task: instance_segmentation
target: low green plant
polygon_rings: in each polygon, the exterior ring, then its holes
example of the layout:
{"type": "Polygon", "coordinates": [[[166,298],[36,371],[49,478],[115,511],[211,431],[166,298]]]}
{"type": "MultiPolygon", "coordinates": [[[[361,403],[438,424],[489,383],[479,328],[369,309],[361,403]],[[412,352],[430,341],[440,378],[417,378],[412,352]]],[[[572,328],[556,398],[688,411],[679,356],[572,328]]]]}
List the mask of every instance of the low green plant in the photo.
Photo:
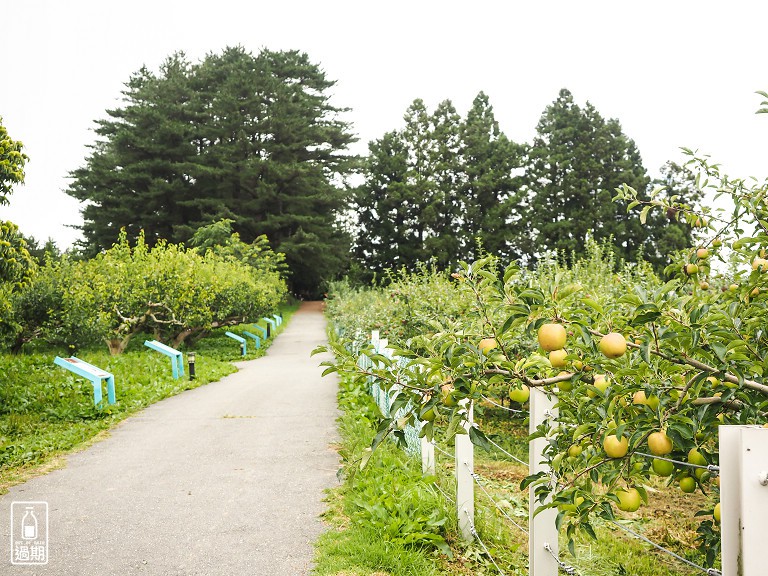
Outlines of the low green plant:
{"type": "Polygon", "coordinates": [[[454,527],[442,497],[431,486],[432,479],[422,477],[419,464],[405,454],[393,443],[381,447],[375,458],[361,471],[359,465],[374,435],[378,409],[365,388],[351,380],[340,383],[339,405],[343,412],[338,422],[342,440],[339,452],[344,464],[339,474],[346,481],[329,493],[329,500],[337,503],[326,515],[326,520],[336,527],[321,536],[317,544],[316,574],[331,575],[343,570],[360,575],[380,571],[394,576],[419,574],[427,576],[437,573],[431,550],[451,554],[445,535],[454,527]]]}
{"type": "Polygon", "coordinates": [[[352,520],[374,529],[380,537],[390,542],[425,547],[435,547],[447,555],[452,554],[443,534],[448,515],[441,495],[429,487],[430,478],[422,478],[421,472],[410,462],[404,462],[408,458],[395,447],[389,445],[386,455],[375,468],[367,469],[354,479],[354,495],[350,500],[349,514],[352,520]],[[382,482],[382,469],[386,470],[386,482],[382,482]]]}
{"type": "MultiPolygon", "coordinates": [[[[159,400],[186,390],[218,380],[236,370],[230,361],[242,359],[238,343],[226,336],[224,328],[213,331],[209,337],[198,342],[196,348],[196,380],[189,380],[188,376],[174,380],[171,375],[170,360],[165,356],[149,350],[143,346],[144,335],[131,341],[124,354],[112,355],[102,349],[77,351],[78,357],[115,375],[117,404],[94,407],[93,390],[91,382],[53,365],[54,355],[69,356],[70,350],[49,350],[17,355],[0,354],[0,366],[4,375],[0,384],[0,494],[12,484],[26,478],[24,470],[46,464],[58,455],[81,446],[129,415],[159,400]]],[[[271,339],[257,350],[251,341],[246,359],[253,359],[265,353],[271,339]]],[[[284,322],[276,331],[281,331],[298,306],[294,304],[282,308],[284,322]]],[[[248,326],[230,327],[233,332],[242,333],[248,326]]]]}
{"type": "Polygon", "coordinates": [[[53,365],[53,354],[0,355],[0,364],[3,368],[4,376],[0,392],[0,493],[19,478],[20,469],[43,464],[59,454],[77,447],[136,411],[168,396],[217,380],[235,370],[231,363],[204,356],[198,356],[196,380],[172,379],[168,357],[138,349],[119,356],[111,356],[105,351],[84,352],[79,357],[114,374],[116,382],[117,405],[103,404],[99,409],[93,405],[93,388],[90,382],[53,365]]]}

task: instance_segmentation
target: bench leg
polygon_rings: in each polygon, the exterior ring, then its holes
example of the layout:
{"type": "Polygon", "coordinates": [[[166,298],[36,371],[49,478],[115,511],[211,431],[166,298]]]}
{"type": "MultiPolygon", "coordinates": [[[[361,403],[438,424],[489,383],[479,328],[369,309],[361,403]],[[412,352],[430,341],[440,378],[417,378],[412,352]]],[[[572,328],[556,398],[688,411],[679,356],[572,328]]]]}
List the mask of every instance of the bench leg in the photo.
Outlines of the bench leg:
{"type": "Polygon", "coordinates": [[[102,400],[101,378],[95,378],[91,380],[94,391],[94,405],[98,408],[102,400]]]}
{"type": "Polygon", "coordinates": [[[116,402],[114,376],[109,376],[106,380],[107,386],[108,400],[109,404],[115,404],[116,402]]]}

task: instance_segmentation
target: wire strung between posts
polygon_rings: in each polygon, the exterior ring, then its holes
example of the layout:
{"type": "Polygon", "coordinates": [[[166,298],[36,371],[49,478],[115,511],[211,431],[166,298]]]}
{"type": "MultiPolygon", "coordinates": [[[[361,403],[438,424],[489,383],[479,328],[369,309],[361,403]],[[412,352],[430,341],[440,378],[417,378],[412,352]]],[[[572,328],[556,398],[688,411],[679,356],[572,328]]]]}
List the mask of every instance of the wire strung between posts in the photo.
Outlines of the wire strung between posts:
{"type": "Polygon", "coordinates": [[[455,500],[448,495],[440,486],[437,482],[432,483],[436,489],[442,494],[444,498],[453,504],[455,504],[455,500]]]}
{"type": "Polygon", "coordinates": [[[520,530],[529,536],[529,531],[511,518],[495,500],[482,483],[479,475],[472,471],[467,462],[463,462],[467,468],[471,476],[475,482],[481,489],[487,497],[502,514],[504,517],[520,530]]]}
{"type": "Polygon", "coordinates": [[[478,533],[466,508],[463,508],[463,511],[467,518],[472,536],[477,540],[501,576],[506,576],[505,574],[496,563],[485,544],[480,538],[478,533]]]}
{"type": "Polygon", "coordinates": [[[432,440],[431,443],[434,447],[436,449],[440,452],[449,457],[455,459],[454,455],[438,446],[434,440],[432,440]]]}
{"type": "Polygon", "coordinates": [[[702,469],[706,470],[713,474],[718,475],[720,471],[720,467],[716,465],[700,465],[687,462],[680,461],[660,456],[638,452],[634,453],[638,455],[655,459],[658,459],[674,463],[679,465],[702,469]]]}
{"type": "Polygon", "coordinates": [[[507,407],[500,404],[496,402],[488,397],[484,395],[481,395],[483,399],[495,406],[503,409],[510,412],[515,413],[523,413],[524,411],[507,407]]]}
{"type": "Polygon", "coordinates": [[[557,555],[554,552],[549,543],[544,543],[544,549],[553,557],[555,561],[558,565],[564,572],[570,576],[574,576],[577,574],[576,569],[572,566],[567,564],[559,559],[557,555]]]}
{"type": "Polygon", "coordinates": [[[709,576],[722,576],[721,572],[713,568],[708,569],[700,566],[675,553],[652,541],[646,537],[622,525],[615,521],[610,521],[616,526],[637,538],[653,546],[659,550],[688,565],[693,568],[697,569],[709,576]]]}
{"type": "Polygon", "coordinates": [[[509,457],[526,467],[530,465],[518,457],[512,454],[500,446],[490,438],[487,438],[489,442],[493,445],[500,451],[509,457]]]}

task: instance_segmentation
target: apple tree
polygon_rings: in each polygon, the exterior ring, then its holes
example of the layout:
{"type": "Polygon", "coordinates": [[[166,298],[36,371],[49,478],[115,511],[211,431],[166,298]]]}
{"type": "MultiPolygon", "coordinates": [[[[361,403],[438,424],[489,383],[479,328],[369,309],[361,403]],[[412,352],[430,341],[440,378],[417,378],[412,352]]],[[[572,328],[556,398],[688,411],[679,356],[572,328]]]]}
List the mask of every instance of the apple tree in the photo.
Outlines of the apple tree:
{"type": "Polygon", "coordinates": [[[70,289],[64,294],[62,320],[66,332],[71,334],[78,330],[89,335],[91,339],[105,341],[114,355],[122,352],[136,333],[149,331],[178,345],[188,338],[201,334],[213,328],[253,320],[275,309],[286,293],[285,283],[277,272],[256,272],[252,266],[237,261],[225,259],[210,252],[203,256],[183,246],[158,242],[151,250],[140,236],[134,247],[130,246],[124,234],[112,248],[90,260],[75,263],[61,268],[66,274],[66,282],[70,289]]]}
{"type": "MultiPolygon", "coordinates": [[[[542,425],[536,434],[549,438],[545,455],[553,474],[528,477],[524,485],[534,484],[540,507],[557,507],[559,525],[571,539],[578,529],[593,535],[592,518],[613,519],[619,511],[634,511],[651,497],[646,489],[652,476],[666,480],[672,489],[712,495],[698,531],[702,548],[711,565],[718,550],[719,533],[714,511],[717,498],[717,427],[722,424],[764,423],[768,404],[766,311],[768,299],[768,186],[721,175],[718,167],[691,155],[688,167],[696,174],[695,185],[701,193],[729,198],[734,208],[727,214],[708,209],[696,210],[659,190],[646,197],[624,185],[616,195],[644,223],[652,212],[670,213],[698,230],[699,242],[675,254],[663,280],[645,263],[616,266],[594,245],[591,256],[568,265],[546,260],[531,272],[512,265],[501,271],[491,257],[463,266],[455,275],[455,302],[463,302],[462,314],[441,316],[407,339],[390,338],[390,347],[407,363],[399,365],[363,346],[362,351],[382,367],[361,369],[343,341],[330,343],[338,359],[328,367],[361,378],[374,378],[384,389],[400,391],[391,411],[411,405],[410,421],[427,420],[421,432],[428,436],[462,433],[463,401],[480,404],[489,390],[503,386],[512,391],[538,388],[558,399],[559,419],[542,425]]],[[[403,424],[384,413],[374,445],[390,434],[397,436],[403,424]]],[[[478,445],[485,445],[483,431],[474,424],[469,435],[478,445]]]]}

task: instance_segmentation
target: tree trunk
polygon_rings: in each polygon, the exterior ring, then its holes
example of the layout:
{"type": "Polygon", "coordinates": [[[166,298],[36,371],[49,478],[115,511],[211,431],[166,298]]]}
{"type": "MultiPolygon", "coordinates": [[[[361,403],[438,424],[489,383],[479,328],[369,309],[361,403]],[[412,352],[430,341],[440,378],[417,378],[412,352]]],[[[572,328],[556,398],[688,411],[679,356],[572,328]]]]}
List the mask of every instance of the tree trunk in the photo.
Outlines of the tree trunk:
{"type": "Polygon", "coordinates": [[[133,333],[127,335],[122,338],[113,338],[105,339],[109,350],[110,354],[114,356],[119,355],[123,353],[127,347],[132,337],[133,333]]]}
{"type": "Polygon", "coordinates": [[[198,328],[187,328],[173,337],[172,343],[172,347],[176,349],[182,344],[191,336],[202,333],[202,330],[198,328]]]}

